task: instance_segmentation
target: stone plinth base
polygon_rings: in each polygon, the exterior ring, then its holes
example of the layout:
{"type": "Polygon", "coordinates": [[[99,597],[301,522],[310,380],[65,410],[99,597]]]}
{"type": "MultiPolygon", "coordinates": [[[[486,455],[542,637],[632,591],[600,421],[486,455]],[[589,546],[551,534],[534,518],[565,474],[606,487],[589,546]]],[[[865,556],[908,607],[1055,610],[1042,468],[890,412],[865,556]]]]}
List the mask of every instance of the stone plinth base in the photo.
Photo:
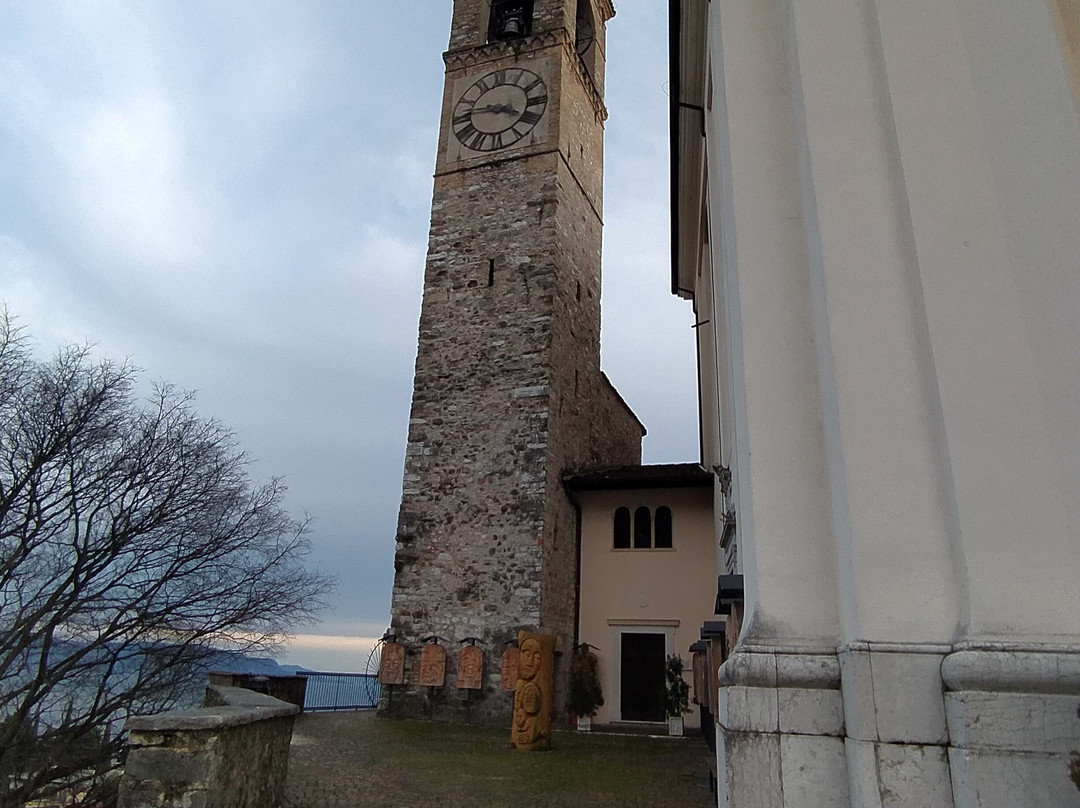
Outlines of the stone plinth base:
{"type": "Polygon", "coordinates": [[[720,669],[721,685],[719,700],[718,772],[721,807],[811,805],[826,808],[845,808],[848,800],[843,731],[843,702],[840,690],[840,665],[835,655],[756,652],[737,652],[720,669]]]}
{"type": "Polygon", "coordinates": [[[907,808],[1045,808],[1080,805],[1080,793],[1069,777],[1069,753],[1080,746],[1080,652],[1075,650],[955,649],[938,646],[861,643],[838,649],[836,655],[755,648],[738,650],[720,669],[717,759],[721,808],[786,808],[795,804],[828,808],[907,808]]]}
{"type": "Polygon", "coordinates": [[[956,808],[1055,808],[1080,805],[1080,792],[1069,777],[1069,753],[1080,746],[1080,654],[1075,650],[1047,651],[1001,647],[961,648],[945,658],[940,672],[947,688],[945,707],[950,736],[949,760],[956,808]]]}

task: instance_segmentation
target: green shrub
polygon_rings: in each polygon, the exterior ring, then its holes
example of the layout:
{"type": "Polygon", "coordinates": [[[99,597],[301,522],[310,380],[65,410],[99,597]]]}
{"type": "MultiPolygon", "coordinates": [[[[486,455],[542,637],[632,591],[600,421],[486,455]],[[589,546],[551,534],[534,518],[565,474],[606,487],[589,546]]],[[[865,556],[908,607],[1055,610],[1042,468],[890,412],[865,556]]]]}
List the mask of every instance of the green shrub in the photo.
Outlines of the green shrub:
{"type": "Polygon", "coordinates": [[[569,709],[575,716],[592,717],[604,703],[598,672],[598,659],[586,642],[574,648],[571,662],[569,704],[569,709]]]}
{"type": "Polygon", "coordinates": [[[667,658],[665,669],[666,688],[665,697],[665,709],[668,717],[678,717],[689,711],[689,686],[683,677],[683,666],[681,657],[677,655],[672,655],[667,658]]]}

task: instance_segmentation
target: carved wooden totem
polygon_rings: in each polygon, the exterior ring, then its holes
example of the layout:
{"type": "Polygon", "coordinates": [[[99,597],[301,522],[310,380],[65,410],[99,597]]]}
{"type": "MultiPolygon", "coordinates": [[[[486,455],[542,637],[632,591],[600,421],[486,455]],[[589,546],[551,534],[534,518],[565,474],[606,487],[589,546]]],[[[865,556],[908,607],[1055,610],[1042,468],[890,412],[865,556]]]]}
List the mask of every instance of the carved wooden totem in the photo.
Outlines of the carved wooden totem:
{"type": "Polygon", "coordinates": [[[516,748],[531,750],[550,750],[551,732],[554,640],[553,636],[521,631],[519,637],[518,679],[515,685],[513,719],[511,741],[516,748]]]}

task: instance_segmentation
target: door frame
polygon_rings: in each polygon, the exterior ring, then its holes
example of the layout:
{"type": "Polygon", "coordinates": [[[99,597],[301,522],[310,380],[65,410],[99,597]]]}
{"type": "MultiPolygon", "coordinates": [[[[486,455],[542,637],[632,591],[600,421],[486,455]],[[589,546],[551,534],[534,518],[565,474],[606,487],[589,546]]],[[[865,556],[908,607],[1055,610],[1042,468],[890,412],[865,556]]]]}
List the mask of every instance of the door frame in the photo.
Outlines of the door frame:
{"type": "MultiPolygon", "coordinates": [[[[610,699],[605,695],[605,699],[610,705],[612,721],[622,722],[622,684],[621,680],[622,648],[622,635],[627,634],[664,634],[665,659],[675,653],[675,637],[680,621],[676,620],[640,619],[609,619],[607,623],[611,631],[612,643],[611,688],[610,699]]],[[[634,721],[628,723],[643,723],[650,724],[656,722],[642,722],[634,721]]]]}

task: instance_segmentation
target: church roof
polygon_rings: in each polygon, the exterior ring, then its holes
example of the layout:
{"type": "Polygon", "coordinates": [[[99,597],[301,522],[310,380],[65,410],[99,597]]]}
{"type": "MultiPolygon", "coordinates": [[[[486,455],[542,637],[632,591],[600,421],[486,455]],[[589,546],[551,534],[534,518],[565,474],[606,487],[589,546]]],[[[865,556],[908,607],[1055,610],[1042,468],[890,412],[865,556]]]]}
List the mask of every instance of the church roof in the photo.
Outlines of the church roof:
{"type": "Polygon", "coordinates": [[[704,487],[712,484],[713,475],[697,463],[685,463],[681,464],[659,464],[626,466],[565,474],[563,477],[564,485],[572,491],[636,489],[645,488],[665,488],[704,487]]]}
{"type": "Polygon", "coordinates": [[[606,385],[609,390],[613,393],[616,399],[634,419],[637,423],[640,429],[642,438],[647,434],[647,429],[615,387],[605,372],[601,371],[600,374],[602,380],[606,385]]]}

